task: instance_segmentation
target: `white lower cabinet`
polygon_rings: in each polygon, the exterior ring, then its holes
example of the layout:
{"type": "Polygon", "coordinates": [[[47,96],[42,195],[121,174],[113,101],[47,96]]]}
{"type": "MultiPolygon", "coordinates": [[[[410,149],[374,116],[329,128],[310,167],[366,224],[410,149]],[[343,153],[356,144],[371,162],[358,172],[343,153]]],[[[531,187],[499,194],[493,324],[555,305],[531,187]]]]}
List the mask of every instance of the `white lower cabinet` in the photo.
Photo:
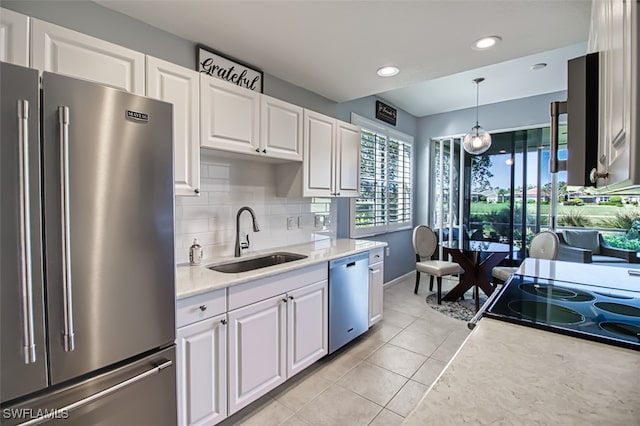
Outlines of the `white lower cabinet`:
{"type": "Polygon", "coordinates": [[[372,250],[369,255],[369,328],[383,318],[383,294],[384,272],[383,250],[381,247],[380,249],[372,250]]]}
{"type": "Polygon", "coordinates": [[[286,380],[286,360],[285,356],[286,348],[286,295],[281,295],[229,312],[229,415],[236,412],[286,380]]]}
{"type": "Polygon", "coordinates": [[[229,414],[233,414],[327,354],[328,350],[328,281],[324,280],[229,312],[229,414]]]}
{"type": "Polygon", "coordinates": [[[288,331],[287,336],[287,379],[303,370],[328,353],[328,281],[325,280],[288,293],[287,320],[288,331]]]}
{"type": "Polygon", "coordinates": [[[226,314],[217,316],[182,327],[177,330],[177,368],[178,386],[177,392],[178,398],[178,422],[179,426],[196,425],[200,426],[213,425],[223,420],[227,415],[227,380],[226,343],[227,337],[226,314]]]}

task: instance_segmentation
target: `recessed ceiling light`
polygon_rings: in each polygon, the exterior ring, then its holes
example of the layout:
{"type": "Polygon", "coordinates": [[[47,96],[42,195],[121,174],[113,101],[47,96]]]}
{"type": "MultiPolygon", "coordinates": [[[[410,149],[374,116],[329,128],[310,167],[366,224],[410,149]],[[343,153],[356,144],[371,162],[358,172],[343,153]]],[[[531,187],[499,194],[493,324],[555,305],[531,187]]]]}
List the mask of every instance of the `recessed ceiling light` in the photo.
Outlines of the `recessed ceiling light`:
{"type": "Polygon", "coordinates": [[[377,70],[377,74],[382,77],[389,77],[394,76],[399,73],[399,69],[397,67],[391,66],[385,66],[383,67],[382,67],[377,70]]]}
{"type": "Polygon", "coordinates": [[[478,50],[484,50],[490,48],[494,46],[501,41],[502,41],[502,38],[498,36],[487,36],[489,37],[484,37],[476,41],[472,46],[473,49],[478,50]]]}
{"type": "Polygon", "coordinates": [[[547,67],[547,63],[537,63],[531,66],[531,70],[539,70],[544,68],[547,67]]]}

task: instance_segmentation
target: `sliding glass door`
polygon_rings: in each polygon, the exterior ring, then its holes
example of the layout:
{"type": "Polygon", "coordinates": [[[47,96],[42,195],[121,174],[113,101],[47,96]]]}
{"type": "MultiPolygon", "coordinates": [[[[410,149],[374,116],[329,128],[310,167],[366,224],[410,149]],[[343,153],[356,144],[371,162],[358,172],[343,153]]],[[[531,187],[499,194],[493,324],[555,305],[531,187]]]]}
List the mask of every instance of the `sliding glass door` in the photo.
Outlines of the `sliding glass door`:
{"type": "MultiPolygon", "coordinates": [[[[523,258],[528,244],[533,236],[548,224],[551,198],[551,176],[548,170],[549,150],[549,127],[537,128],[511,131],[492,134],[492,146],[487,152],[479,156],[473,156],[451,149],[452,141],[454,147],[459,147],[459,138],[432,141],[432,168],[435,172],[431,192],[431,217],[436,228],[446,228],[457,225],[467,238],[511,243],[513,250],[512,258],[523,258]],[[445,212],[458,211],[462,214],[452,217],[445,212]],[[452,197],[452,193],[464,195],[461,197],[452,197]],[[450,152],[455,154],[452,162],[449,156],[450,152]],[[461,166],[451,167],[457,163],[461,166]]],[[[566,181],[566,177],[560,173],[559,182],[566,181]]],[[[561,144],[566,136],[561,128],[561,144]]]]}

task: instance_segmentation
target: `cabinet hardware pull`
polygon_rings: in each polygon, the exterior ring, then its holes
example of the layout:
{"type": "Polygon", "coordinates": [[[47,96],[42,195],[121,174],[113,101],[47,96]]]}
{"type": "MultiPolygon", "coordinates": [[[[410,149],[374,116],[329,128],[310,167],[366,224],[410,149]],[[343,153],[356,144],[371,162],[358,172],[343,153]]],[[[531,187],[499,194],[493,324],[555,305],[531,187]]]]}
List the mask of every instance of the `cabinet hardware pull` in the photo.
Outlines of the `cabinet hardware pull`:
{"type": "Polygon", "coordinates": [[[263,149],[262,152],[266,154],[267,153],[266,149],[263,149]]]}
{"type": "Polygon", "coordinates": [[[602,178],[604,179],[608,178],[608,173],[606,172],[598,172],[596,168],[594,168],[590,171],[590,175],[589,175],[591,183],[595,184],[596,182],[597,184],[597,180],[602,178]]]}
{"type": "Polygon", "coordinates": [[[219,322],[221,322],[221,324],[225,325],[227,324],[227,320],[225,319],[223,319],[219,322]]]}
{"type": "Polygon", "coordinates": [[[62,262],[63,300],[64,322],[63,343],[65,352],[74,351],[75,347],[73,311],[73,307],[71,267],[70,229],[69,194],[69,128],[70,114],[68,106],[58,106],[58,114],[60,146],[61,190],[62,242],[62,262]]]}
{"type": "Polygon", "coordinates": [[[355,260],[354,262],[347,263],[346,265],[347,269],[348,267],[352,267],[356,265],[356,264],[355,260]]]}
{"type": "Polygon", "coordinates": [[[285,303],[287,303],[288,299],[286,297],[281,300],[285,303]]]}
{"type": "Polygon", "coordinates": [[[294,300],[294,297],[293,296],[289,296],[289,297],[290,300],[294,300]]]}
{"type": "Polygon", "coordinates": [[[18,129],[19,147],[19,179],[20,189],[19,193],[20,209],[20,247],[21,291],[23,322],[23,355],[25,364],[36,363],[36,349],[34,337],[33,298],[33,287],[31,245],[30,210],[29,141],[28,129],[29,109],[29,101],[20,99],[17,104],[19,125],[18,129]]]}
{"type": "Polygon", "coordinates": [[[258,153],[261,151],[259,150],[261,149],[257,148],[254,150],[258,153]]]}
{"type": "Polygon", "coordinates": [[[201,193],[199,192],[201,191],[197,188],[193,191],[197,194],[201,193]]]}
{"type": "Polygon", "coordinates": [[[200,304],[199,309],[204,312],[205,310],[206,312],[207,306],[208,305],[203,305],[205,304],[201,305],[200,304]]]}

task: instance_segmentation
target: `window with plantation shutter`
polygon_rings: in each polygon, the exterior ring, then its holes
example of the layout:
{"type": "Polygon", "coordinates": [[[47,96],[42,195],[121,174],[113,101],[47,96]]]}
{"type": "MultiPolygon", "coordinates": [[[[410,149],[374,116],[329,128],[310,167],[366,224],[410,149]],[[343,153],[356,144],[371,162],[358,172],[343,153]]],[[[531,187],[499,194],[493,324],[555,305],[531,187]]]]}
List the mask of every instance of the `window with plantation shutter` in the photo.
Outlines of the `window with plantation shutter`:
{"type": "Polygon", "coordinates": [[[355,237],[378,234],[412,226],[412,176],[413,154],[413,137],[388,129],[353,114],[352,122],[361,126],[361,144],[360,197],[351,200],[351,236],[355,237]]]}

